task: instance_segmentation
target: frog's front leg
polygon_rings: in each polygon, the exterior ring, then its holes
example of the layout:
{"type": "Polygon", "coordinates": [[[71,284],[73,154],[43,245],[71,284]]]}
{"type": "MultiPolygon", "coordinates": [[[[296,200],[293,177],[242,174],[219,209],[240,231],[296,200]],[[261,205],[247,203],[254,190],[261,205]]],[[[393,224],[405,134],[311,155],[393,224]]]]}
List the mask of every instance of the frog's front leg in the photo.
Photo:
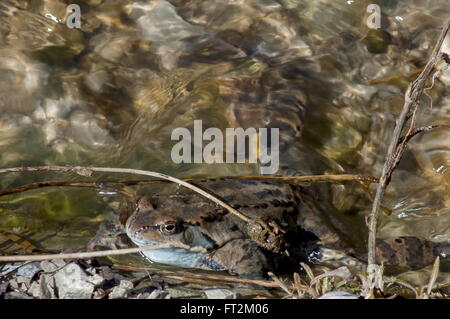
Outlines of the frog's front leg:
{"type": "Polygon", "coordinates": [[[328,265],[334,268],[345,266],[360,271],[364,270],[367,266],[366,263],[352,256],[347,252],[341,250],[324,247],[318,247],[308,252],[306,257],[308,262],[314,264],[323,264],[328,265]]]}
{"type": "Polygon", "coordinates": [[[311,264],[320,264],[327,265],[333,268],[336,268],[344,266],[360,271],[366,269],[367,264],[359,258],[353,255],[353,251],[348,249],[338,249],[330,247],[320,245],[320,243],[316,243],[310,246],[306,245],[303,249],[301,258],[311,264]]]}
{"type": "Polygon", "coordinates": [[[239,275],[240,277],[253,278],[262,278],[267,267],[268,262],[260,247],[253,241],[249,239],[235,239],[226,243],[226,244],[212,252],[205,261],[205,265],[209,264],[207,268],[212,269],[216,268],[218,270],[228,270],[230,273],[239,275]]]}
{"type": "Polygon", "coordinates": [[[108,214],[100,225],[96,233],[95,237],[90,240],[87,245],[87,249],[90,251],[110,249],[127,248],[131,247],[131,243],[128,237],[125,232],[124,226],[122,220],[123,212],[117,211],[113,211],[108,214]]]}

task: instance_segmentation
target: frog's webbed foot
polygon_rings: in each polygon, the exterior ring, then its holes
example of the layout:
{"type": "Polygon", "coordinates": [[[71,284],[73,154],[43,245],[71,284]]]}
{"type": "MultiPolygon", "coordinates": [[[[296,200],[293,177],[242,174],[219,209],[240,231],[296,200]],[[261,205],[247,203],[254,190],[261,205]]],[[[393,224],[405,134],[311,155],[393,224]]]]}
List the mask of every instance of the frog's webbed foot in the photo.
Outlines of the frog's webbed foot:
{"type": "Polygon", "coordinates": [[[322,262],[333,265],[335,267],[346,266],[360,271],[366,269],[367,265],[366,263],[347,253],[339,250],[330,249],[326,248],[321,249],[322,258],[322,262]]]}
{"type": "Polygon", "coordinates": [[[209,255],[206,262],[221,268],[215,270],[228,270],[230,273],[239,275],[240,277],[253,278],[262,278],[265,270],[267,267],[267,260],[260,248],[255,242],[249,239],[236,239],[230,241],[209,255]]]}
{"type": "Polygon", "coordinates": [[[307,251],[305,255],[307,262],[314,264],[322,264],[331,266],[332,268],[336,268],[344,266],[360,271],[364,270],[367,266],[367,264],[357,258],[352,256],[347,252],[341,250],[324,247],[317,247],[308,251],[307,251]]]}

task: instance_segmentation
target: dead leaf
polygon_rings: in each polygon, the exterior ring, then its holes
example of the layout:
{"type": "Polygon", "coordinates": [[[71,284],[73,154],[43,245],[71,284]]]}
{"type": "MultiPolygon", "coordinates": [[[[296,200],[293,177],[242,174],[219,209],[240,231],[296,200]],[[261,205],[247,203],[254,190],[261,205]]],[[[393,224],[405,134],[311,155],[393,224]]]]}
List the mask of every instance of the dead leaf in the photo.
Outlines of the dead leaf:
{"type": "Polygon", "coordinates": [[[336,269],[317,276],[311,281],[311,285],[312,285],[318,282],[322,279],[328,277],[337,277],[342,278],[345,280],[347,280],[353,277],[353,275],[350,271],[346,266],[343,266],[336,269]]]}

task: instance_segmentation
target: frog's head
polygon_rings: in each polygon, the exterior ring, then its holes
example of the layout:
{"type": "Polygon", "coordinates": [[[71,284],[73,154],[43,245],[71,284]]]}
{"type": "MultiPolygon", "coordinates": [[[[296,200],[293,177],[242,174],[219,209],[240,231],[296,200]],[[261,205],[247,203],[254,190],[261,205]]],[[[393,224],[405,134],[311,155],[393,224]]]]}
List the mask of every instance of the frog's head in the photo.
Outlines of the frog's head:
{"type": "Polygon", "coordinates": [[[136,209],[126,222],[126,233],[135,244],[140,247],[147,246],[159,246],[161,245],[168,246],[163,248],[143,251],[142,253],[149,261],[191,268],[221,269],[221,267],[209,261],[209,253],[215,248],[215,242],[201,230],[201,222],[197,222],[191,218],[186,218],[186,213],[180,203],[176,205],[164,206],[158,207],[150,198],[144,197],[139,202],[136,209]]]}

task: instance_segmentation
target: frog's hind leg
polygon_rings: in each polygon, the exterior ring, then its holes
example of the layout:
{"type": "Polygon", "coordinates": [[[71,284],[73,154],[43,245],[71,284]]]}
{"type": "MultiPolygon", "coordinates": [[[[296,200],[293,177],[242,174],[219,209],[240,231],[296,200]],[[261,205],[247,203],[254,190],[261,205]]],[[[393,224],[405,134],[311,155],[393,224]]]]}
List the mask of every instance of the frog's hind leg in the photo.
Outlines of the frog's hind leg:
{"type": "Polygon", "coordinates": [[[267,268],[268,268],[268,262],[260,247],[253,241],[249,239],[235,239],[228,242],[208,256],[208,261],[220,266],[221,268],[229,271],[230,273],[239,275],[240,277],[251,278],[263,278],[267,268]]]}

